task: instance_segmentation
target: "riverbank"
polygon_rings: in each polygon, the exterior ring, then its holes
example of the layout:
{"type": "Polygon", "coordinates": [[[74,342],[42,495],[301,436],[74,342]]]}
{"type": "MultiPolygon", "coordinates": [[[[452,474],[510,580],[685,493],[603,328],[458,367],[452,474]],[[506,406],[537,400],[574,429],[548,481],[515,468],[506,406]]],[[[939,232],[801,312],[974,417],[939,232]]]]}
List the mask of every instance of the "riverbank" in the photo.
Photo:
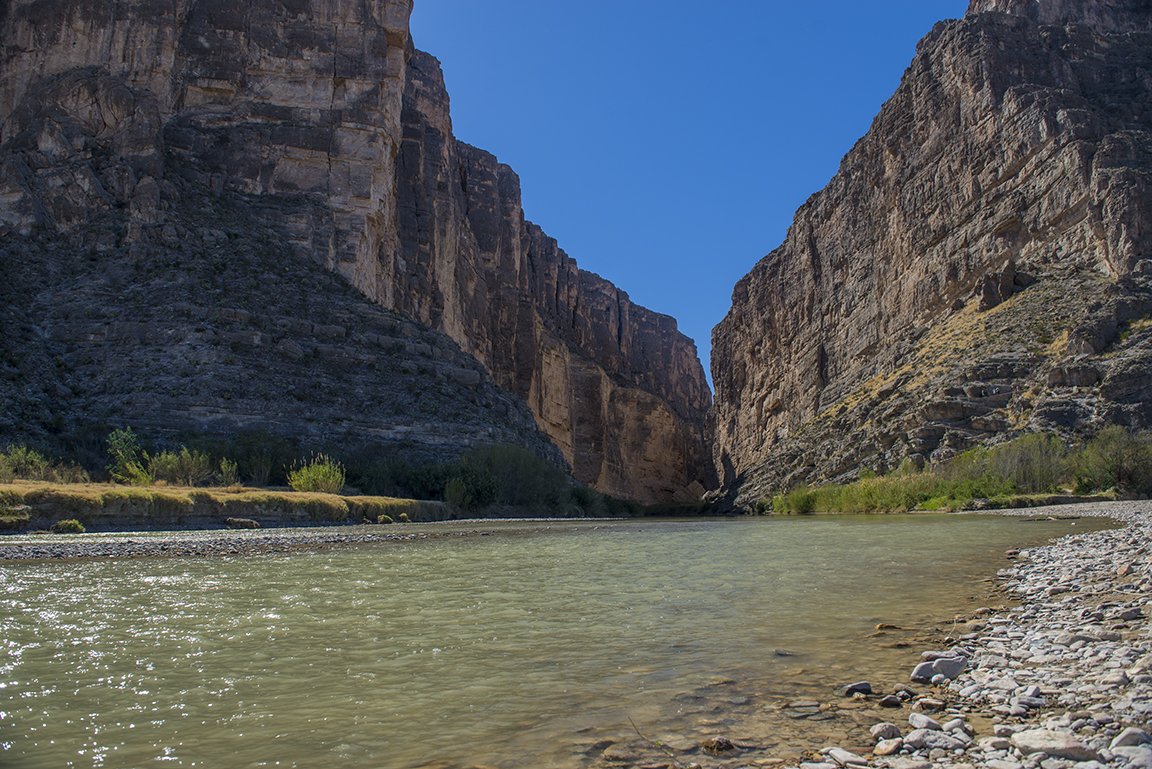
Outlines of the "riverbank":
{"type": "Polygon", "coordinates": [[[349,496],[278,489],[246,488],[238,486],[224,488],[136,487],[111,484],[60,484],[26,481],[0,485],[0,532],[28,532],[48,529],[63,520],[76,520],[89,532],[131,531],[218,530],[228,525],[228,519],[250,521],[264,527],[330,526],[378,522],[383,515],[398,521],[402,515],[413,521],[440,521],[450,519],[454,513],[442,502],[363,496],[349,496]]]}
{"type": "MultiPolygon", "coordinates": [[[[947,650],[927,650],[922,658],[962,661],[936,666],[946,677],[929,686],[912,684],[916,693],[871,730],[877,744],[872,753],[861,755],[830,746],[820,758],[798,764],[803,769],[829,769],[852,765],[908,769],[987,767],[991,769],[1152,768],[1152,637],[1147,616],[1152,612],[1152,568],[1151,564],[1152,502],[1118,502],[1060,508],[1061,515],[1106,516],[1125,523],[1123,528],[1080,534],[1015,554],[1019,562],[999,573],[1003,596],[1020,604],[1010,609],[981,609],[947,650]]],[[[1003,515],[1036,515],[1031,511],[998,511],[1003,515]]]]}
{"type": "Polygon", "coordinates": [[[403,542],[446,537],[483,536],[485,532],[475,530],[444,532],[381,532],[381,527],[366,528],[363,532],[349,533],[346,528],[337,532],[330,529],[270,529],[257,532],[221,530],[155,535],[134,535],[123,538],[98,538],[87,535],[54,535],[51,539],[43,537],[30,542],[0,542],[0,563],[98,559],[166,558],[185,557],[231,557],[308,552],[370,544],[403,542]]]}

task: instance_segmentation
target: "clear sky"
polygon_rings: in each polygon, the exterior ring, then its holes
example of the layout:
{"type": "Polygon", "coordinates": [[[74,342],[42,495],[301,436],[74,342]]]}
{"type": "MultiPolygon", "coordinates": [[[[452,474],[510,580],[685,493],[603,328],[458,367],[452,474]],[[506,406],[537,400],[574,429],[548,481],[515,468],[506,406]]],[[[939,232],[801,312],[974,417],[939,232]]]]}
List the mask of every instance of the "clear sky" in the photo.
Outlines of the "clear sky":
{"type": "Polygon", "coordinates": [[[415,45],[440,59],[452,102],[453,130],[459,139],[492,152],[521,176],[525,217],[544,228],[580,266],[614,282],[637,303],[677,318],[681,332],[694,339],[707,370],[711,331],[729,310],[733,286],[760,258],[779,246],[797,208],[830,180],[843,156],[866,131],[883,102],[895,91],[919,41],[939,20],[962,17],[969,0],[814,0],[785,3],[772,0],[568,0],[416,0],[411,25],[415,45]]]}

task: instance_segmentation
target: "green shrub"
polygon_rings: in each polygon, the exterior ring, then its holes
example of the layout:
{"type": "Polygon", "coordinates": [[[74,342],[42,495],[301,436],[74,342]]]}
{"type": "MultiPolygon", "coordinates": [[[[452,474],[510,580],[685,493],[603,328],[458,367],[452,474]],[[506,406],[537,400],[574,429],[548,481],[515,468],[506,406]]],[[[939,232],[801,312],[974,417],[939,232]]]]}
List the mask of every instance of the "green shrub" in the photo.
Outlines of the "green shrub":
{"type": "Polygon", "coordinates": [[[377,519],[377,524],[393,524],[394,520],[390,516],[386,515],[380,515],[377,519]]]}
{"type": "Polygon", "coordinates": [[[315,455],[308,463],[298,463],[287,474],[288,483],[293,490],[300,492],[316,492],[338,494],[342,491],[346,480],[345,471],[342,465],[325,455],[315,455]]]}
{"type": "Polygon", "coordinates": [[[572,503],[579,507],[583,517],[605,517],[608,513],[608,507],[604,495],[591,487],[577,486],[569,489],[569,495],[572,503]]]}
{"type": "Polygon", "coordinates": [[[44,455],[24,445],[9,447],[0,453],[0,483],[8,483],[14,480],[42,481],[58,483],[86,483],[90,481],[88,474],[83,468],[73,464],[66,464],[46,458],[44,455]]]}
{"type": "Polygon", "coordinates": [[[444,500],[452,506],[468,510],[475,510],[487,507],[496,502],[499,489],[499,483],[496,477],[485,467],[464,463],[459,465],[454,475],[445,486],[444,500]]]}
{"type": "Polygon", "coordinates": [[[86,531],[84,526],[76,519],[59,520],[53,524],[51,528],[51,533],[66,534],[82,534],[86,531]]]}
{"type": "Polygon", "coordinates": [[[239,482],[239,477],[238,464],[234,461],[227,458],[223,458],[220,463],[219,478],[221,486],[228,487],[235,485],[239,482]]]}
{"type": "Polygon", "coordinates": [[[986,473],[1011,481],[1018,491],[1040,493],[1054,491],[1065,472],[1067,464],[1067,448],[1057,436],[1044,433],[1030,433],[1004,444],[994,447],[988,453],[985,461],[986,473]]]}
{"type": "Polygon", "coordinates": [[[1144,432],[1133,434],[1117,424],[1105,428],[1085,444],[1072,460],[1077,490],[1081,493],[1106,490],[1114,487],[1142,494],[1152,492],[1152,433],[1144,432]]]}
{"type": "Polygon", "coordinates": [[[177,451],[167,451],[151,456],[148,461],[148,472],[153,478],[174,484],[192,487],[203,484],[210,479],[213,473],[211,461],[206,453],[190,450],[186,446],[177,451]]]}
{"type": "Polygon", "coordinates": [[[816,508],[817,495],[808,488],[807,484],[802,483],[795,487],[786,494],[775,497],[772,506],[775,511],[798,514],[806,514],[814,512],[816,508]]]}
{"type": "Polygon", "coordinates": [[[148,455],[141,446],[138,438],[130,427],[117,430],[110,434],[107,440],[107,450],[113,461],[106,468],[114,481],[129,485],[146,486],[154,483],[154,478],[147,468],[148,455]]]}
{"type": "MultiPolygon", "coordinates": [[[[467,507],[483,507],[493,503],[516,506],[539,507],[553,507],[567,502],[569,486],[567,475],[546,460],[525,448],[509,444],[489,444],[474,447],[459,458],[454,476],[466,480],[466,490],[475,500],[488,499],[489,501],[467,507]]],[[[447,487],[445,500],[451,502],[447,495],[447,487]]]]}

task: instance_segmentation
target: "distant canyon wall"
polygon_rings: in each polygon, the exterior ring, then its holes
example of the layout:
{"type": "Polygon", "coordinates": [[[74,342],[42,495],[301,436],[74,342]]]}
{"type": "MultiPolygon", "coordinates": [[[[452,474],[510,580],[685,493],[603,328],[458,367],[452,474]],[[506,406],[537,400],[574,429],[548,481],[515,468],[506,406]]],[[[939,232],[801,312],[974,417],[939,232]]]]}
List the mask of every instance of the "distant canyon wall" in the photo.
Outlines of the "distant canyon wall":
{"type": "Polygon", "coordinates": [[[90,223],[98,212],[128,208],[139,225],[158,222],[165,172],[217,192],[244,195],[277,237],[343,275],[368,298],[448,334],[485,365],[499,384],[526,399],[541,429],[560,447],[579,480],[603,491],[647,502],[691,497],[714,479],[704,429],[711,398],[693,343],[677,332],[674,320],[637,306],[617,287],[577,267],[549,237],[524,219],[517,176],[491,156],[453,138],[447,97],[436,60],[415,51],[407,31],[412,0],[172,0],[13,0],[0,4],[0,143],[11,151],[0,160],[0,224],[27,233],[37,225],[66,233],[90,223]],[[91,172],[93,153],[100,154],[100,176],[91,172]]]}
{"type": "Polygon", "coordinates": [[[404,101],[402,146],[397,161],[399,233],[402,246],[390,263],[381,301],[431,326],[445,330],[489,368],[497,382],[526,399],[543,431],[565,452],[577,478],[609,493],[652,501],[669,499],[689,484],[712,485],[713,476],[703,428],[712,398],[693,342],[677,331],[675,320],[633,304],[624,291],[596,275],[582,270],[538,227],[525,220],[518,176],[493,156],[453,138],[446,90],[437,60],[417,51],[410,60],[404,101]]]}
{"type": "Polygon", "coordinates": [[[1144,426],[1151,415],[1121,345],[1146,344],[1139,333],[1121,340],[1118,332],[1147,312],[1148,258],[1152,251],[1152,30],[1148,2],[1079,0],[976,0],[963,20],[941,22],[922,40],[897,92],[883,107],[869,131],[845,157],[831,182],[799,209],[784,242],[735,285],[731,310],[713,332],[712,368],[716,402],[715,459],[724,483],[743,504],[803,480],[847,479],[862,469],[893,470],[907,460],[922,464],[1032,428],[1057,428],[1071,435],[1108,421],[1144,426]],[[1062,302],[1091,296],[1058,317],[1062,302]]]}

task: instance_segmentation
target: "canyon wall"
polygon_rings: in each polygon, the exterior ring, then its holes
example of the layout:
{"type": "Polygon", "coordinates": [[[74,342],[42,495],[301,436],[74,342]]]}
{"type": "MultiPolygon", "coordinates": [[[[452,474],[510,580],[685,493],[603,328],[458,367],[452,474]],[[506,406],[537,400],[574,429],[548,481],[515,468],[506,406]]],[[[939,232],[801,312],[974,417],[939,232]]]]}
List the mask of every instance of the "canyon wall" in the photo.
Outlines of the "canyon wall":
{"type": "Polygon", "coordinates": [[[632,304],[624,292],[576,266],[548,236],[523,218],[517,176],[490,155],[454,140],[446,95],[436,60],[414,51],[407,26],[412,0],[171,0],[11,0],[0,5],[0,226],[33,240],[46,232],[65,238],[79,252],[155,259],[159,252],[183,251],[194,260],[206,257],[201,242],[183,233],[205,231],[208,245],[217,249],[234,212],[233,243],[261,229],[278,243],[338,273],[370,300],[446,334],[484,365],[496,383],[526,400],[540,428],[559,446],[578,480],[610,493],[647,502],[694,498],[713,477],[703,432],[711,398],[693,343],[678,333],[673,320],[632,304]],[[211,217],[192,229],[187,204],[195,199],[211,217]]]}
{"type": "Polygon", "coordinates": [[[490,154],[456,140],[452,134],[447,95],[438,61],[418,51],[410,60],[404,101],[402,146],[397,161],[398,201],[401,249],[388,264],[387,294],[379,300],[433,327],[443,329],[489,368],[497,382],[526,399],[543,431],[555,441],[572,464],[575,476],[605,492],[649,501],[668,500],[693,482],[710,485],[713,477],[703,429],[712,398],[693,342],[678,332],[674,320],[631,303],[626,293],[598,276],[582,270],[539,228],[524,219],[518,176],[490,154]]]}
{"type": "Polygon", "coordinates": [[[1147,387],[1152,348],[1146,326],[1152,246],[1152,30],[1147,2],[976,0],[963,20],[941,22],[922,40],[897,92],[883,107],[866,136],[845,156],[834,179],[799,210],[784,242],[735,285],[732,308],[713,333],[713,378],[716,389],[715,461],[732,500],[743,506],[802,481],[847,480],[866,469],[880,472],[944,460],[963,449],[1036,429],[1054,430],[1074,439],[1113,421],[1134,427],[1152,426],[1147,387]]]}

